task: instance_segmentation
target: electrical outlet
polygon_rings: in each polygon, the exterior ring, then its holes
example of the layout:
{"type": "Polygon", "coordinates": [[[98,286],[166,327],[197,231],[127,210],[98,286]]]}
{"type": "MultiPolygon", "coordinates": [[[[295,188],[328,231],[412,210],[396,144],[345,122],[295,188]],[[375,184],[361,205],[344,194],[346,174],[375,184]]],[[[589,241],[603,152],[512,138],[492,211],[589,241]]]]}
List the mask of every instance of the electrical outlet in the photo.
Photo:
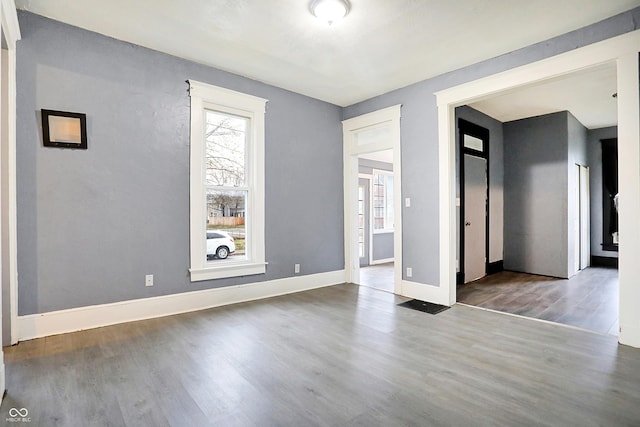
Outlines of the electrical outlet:
{"type": "Polygon", "coordinates": [[[300,273],[300,264],[295,264],[294,267],[294,273],[300,273]]]}
{"type": "Polygon", "coordinates": [[[145,285],[146,287],[150,287],[153,286],[153,275],[151,274],[147,274],[149,275],[145,275],[145,285]]]}
{"type": "Polygon", "coordinates": [[[411,267],[407,267],[406,270],[406,276],[408,277],[412,277],[412,269],[411,267]]]}

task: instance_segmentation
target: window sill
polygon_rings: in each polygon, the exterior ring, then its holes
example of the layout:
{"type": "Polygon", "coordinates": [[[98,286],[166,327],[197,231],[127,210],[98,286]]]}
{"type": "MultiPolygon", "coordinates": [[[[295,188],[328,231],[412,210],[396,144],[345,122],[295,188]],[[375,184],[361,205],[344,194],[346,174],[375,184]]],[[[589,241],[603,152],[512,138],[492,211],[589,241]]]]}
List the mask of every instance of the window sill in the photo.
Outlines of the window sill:
{"type": "Polygon", "coordinates": [[[266,272],[266,262],[250,263],[246,262],[244,263],[237,263],[193,269],[195,268],[190,269],[191,282],[217,279],[224,278],[263,274],[266,272]]]}

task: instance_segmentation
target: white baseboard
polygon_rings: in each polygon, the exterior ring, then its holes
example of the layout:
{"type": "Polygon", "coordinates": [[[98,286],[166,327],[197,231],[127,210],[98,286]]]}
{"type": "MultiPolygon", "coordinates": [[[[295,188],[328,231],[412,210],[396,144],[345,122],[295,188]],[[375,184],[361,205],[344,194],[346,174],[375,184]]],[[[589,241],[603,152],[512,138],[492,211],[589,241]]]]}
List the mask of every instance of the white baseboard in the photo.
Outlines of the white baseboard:
{"type": "Polygon", "coordinates": [[[370,260],[369,265],[376,265],[389,263],[394,262],[395,258],[386,258],[388,259],[370,260]]]}
{"type": "Polygon", "coordinates": [[[438,287],[430,285],[414,282],[403,280],[402,282],[402,295],[407,297],[437,304],[450,306],[449,299],[448,290],[442,286],[438,287]]]}
{"type": "Polygon", "coordinates": [[[268,281],[161,296],[99,305],[89,306],[17,317],[18,341],[117,324],[177,314],[242,302],[250,301],[344,283],[345,279],[345,270],[298,276],[268,281]]]}
{"type": "Polygon", "coordinates": [[[621,325],[621,328],[619,336],[619,343],[625,345],[631,346],[633,347],[640,348],[640,328],[632,326],[626,325],[621,325]]]}

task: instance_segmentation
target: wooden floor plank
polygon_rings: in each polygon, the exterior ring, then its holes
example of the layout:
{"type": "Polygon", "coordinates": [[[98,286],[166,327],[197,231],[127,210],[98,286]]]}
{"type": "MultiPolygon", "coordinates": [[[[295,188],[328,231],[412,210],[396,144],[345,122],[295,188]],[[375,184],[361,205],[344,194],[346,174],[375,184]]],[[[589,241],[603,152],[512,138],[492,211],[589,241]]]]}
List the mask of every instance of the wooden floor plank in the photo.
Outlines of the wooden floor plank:
{"type": "Polygon", "coordinates": [[[460,425],[589,426],[603,425],[640,426],[640,350],[618,345],[615,337],[495,313],[458,305],[435,316],[396,305],[407,299],[369,288],[346,284],[280,297],[30,341],[5,349],[8,394],[0,408],[0,417],[7,417],[10,407],[28,408],[33,425],[224,426],[460,425]]]}
{"type": "Polygon", "coordinates": [[[504,271],[458,287],[457,292],[457,301],[466,304],[513,314],[570,325],[606,334],[618,335],[618,269],[593,267],[585,269],[569,279],[560,279],[523,273],[504,271]]]}

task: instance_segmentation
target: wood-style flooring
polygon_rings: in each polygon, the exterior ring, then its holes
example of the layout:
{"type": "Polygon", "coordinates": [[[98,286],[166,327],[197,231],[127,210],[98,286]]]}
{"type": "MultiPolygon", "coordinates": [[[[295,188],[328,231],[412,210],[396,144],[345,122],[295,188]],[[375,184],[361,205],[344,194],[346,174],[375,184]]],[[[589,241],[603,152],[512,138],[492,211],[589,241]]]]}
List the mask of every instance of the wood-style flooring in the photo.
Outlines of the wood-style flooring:
{"type": "Polygon", "coordinates": [[[618,270],[614,268],[592,267],[580,272],[569,279],[561,279],[506,271],[491,275],[467,284],[457,287],[457,301],[475,306],[578,327],[608,334],[618,335],[619,328],[618,317],[618,270]]]}
{"type": "Polygon", "coordinates": [[[365,286],[384,291],[394,293],[394,262],[372,265],[360,268],[360,285],[365,286]]]}
{"type": "Polygon", "coordinates": [[[492,426],[639,426],[640,418],[640,350],[618,345],[615,337],[457,305],[435,316],[395,305],[405,300],[387,292],[346,284],[276,298],[33,340],[5,349],[7,394],[0,408],[0,419],[5,420],[11,408],[27,408],[32,426],[492,426]]]}

